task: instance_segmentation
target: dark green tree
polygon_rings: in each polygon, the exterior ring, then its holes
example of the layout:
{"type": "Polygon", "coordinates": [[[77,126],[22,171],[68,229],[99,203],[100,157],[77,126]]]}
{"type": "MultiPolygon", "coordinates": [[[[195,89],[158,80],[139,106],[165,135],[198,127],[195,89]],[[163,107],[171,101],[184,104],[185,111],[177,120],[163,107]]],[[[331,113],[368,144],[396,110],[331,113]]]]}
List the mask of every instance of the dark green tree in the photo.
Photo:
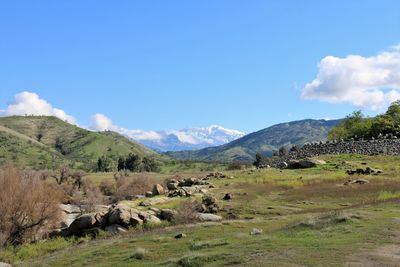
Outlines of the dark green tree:
{"type": "Polygon", "coordinates": [[[147,172],[158,172],[159,170],[159,166],[155,159],[150,157],[144,157],[142,161],[143,165],[143,170],[147,172]]]}

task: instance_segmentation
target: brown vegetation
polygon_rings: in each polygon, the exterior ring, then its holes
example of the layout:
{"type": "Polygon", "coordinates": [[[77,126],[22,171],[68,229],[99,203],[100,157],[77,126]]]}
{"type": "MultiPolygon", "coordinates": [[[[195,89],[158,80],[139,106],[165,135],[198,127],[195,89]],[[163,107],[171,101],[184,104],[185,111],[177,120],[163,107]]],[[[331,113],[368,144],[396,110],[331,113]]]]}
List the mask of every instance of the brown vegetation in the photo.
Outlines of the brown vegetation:
{"type": "Polygon", "coordinates": [[[142,195],[146,192],[151,190],[154,184],[148,175],[141,175],[133,177],[127,176],[120,176],[116,178],[116,189],[115,196],[118,200],[122,200],[129,196],[136,195],[142,195]]]}
{"type": "Polygon", "coordinates": [[[201,204],[196,200],[192,199],[188,199],[184,201],[183,201],[181,205],[177,208],[177,213],[173,221],[177,224],[187,224],[196,222],[198,220],[197,217],[198,210],[200,210],[201,206],[201,204]]]}
{"type": "Polygon", "coordinates": [[[56,222],[60,214],[59,205],[62,194],[55,186],[42,180],[33,173],[27,172],[23,172],[11,166],[7,166],[0,170],[0,245],[5,245],[9,244],[14,245],[20,244],[25,241],[30,241],[35,240],[48,229],[50,229],[56,222]]]}

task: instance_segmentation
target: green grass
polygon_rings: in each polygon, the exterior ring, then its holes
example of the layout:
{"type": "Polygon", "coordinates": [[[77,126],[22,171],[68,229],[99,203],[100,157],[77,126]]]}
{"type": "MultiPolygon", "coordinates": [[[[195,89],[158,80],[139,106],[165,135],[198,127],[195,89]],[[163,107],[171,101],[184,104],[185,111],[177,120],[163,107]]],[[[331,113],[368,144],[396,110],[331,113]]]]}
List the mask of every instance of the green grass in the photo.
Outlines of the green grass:
{"type": "MultiPolygon", "coordinates": [[[[238,216],[240,220],[226,220],[221,223],[207,223],[184,226],[167,225],[134,229],[123,235],[110,237],[106,236],[83,244],[67,241],[54,244],[50,241],[29,245],[29,253],[7,250],[2,252],[0,260],[10,261],[22,266],[112,266],[212,266],[233,265],[258,266],[346,266],[349,261],[359,253],[367,252],[386,244],[396,244],[393,239],[399,226],[400,211],[398,207],[400,195],[400,174],[398,164],[400,157],[372,157],[348,155],[322,156],[329,164],[317,168],[300,170],[287,170],[265,169],[250,173],[246,170],[225,172],[234,179],[210,179],[215,188],[209,191],[217,198],[222,209],[219,215],[226,216],[233,213],[238,216]],[[369,167],[383,169],[383,174],[376,176],[371,175],[349,176],[345,173],[347,168],[365,167],[365,161],[369,167]],[[361,185],[343,186],[344,181],[356,178],[369,179],[369,184],[361,185]],[[263,234],[256,236],[250,234],[253,228],[263,229],[263,234]],[[233,197],[231,201],[223,201],[222,197],[227,193],[231,193],[233,197]],[[173,238],[180,233],[185,233],[186,237],[179,239],[173,238]]],[[[155,206],[161,208],[177,208],[184,199],[179,198],[167,203],[155,206]]],[[[128,203],[136,208],[139,202],[132,201],[128,203]]],[[[164,179],[168,174],[159,175],[157,179],[164,179]]],[[[200,177],[208,172],[197,173],[200,177]]],[[[101,180],[105,175],[99,175],[101,180]]]]}

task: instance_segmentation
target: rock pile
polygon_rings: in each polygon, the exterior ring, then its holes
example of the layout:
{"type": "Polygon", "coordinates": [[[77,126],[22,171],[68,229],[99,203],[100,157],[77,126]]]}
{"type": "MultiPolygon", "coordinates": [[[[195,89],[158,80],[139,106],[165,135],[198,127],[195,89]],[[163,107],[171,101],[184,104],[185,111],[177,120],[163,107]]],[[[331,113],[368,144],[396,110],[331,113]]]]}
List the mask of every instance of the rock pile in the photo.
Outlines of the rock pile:
{"type": "Polygon", "coordinates": [[[202,212],[207,213],[217,213],[219,210],[219,205],[217,204],[217,200],[215,197],[211,196],[204,196],[202,200],[202,203],[201,208],[202,212]]]}
{"type": "Polygon", "coordinates": [[[159,224],[163,220],[173,221],[176,211],[167,209],[158,210],[156,209],[152,209],[145,211],[135,209],[123,204],[117,204],[112,206],[106,211],[94,212],[96,213],[83,214],[79,216],[67,227],[55,230],[50,235],[50,237],[59,236],[67,237],[68,236],[83,236],[88,235],[95,236],[103,230],[113,233],[118,233],[127,231],[127,228],[145,224],[159,224]]]}

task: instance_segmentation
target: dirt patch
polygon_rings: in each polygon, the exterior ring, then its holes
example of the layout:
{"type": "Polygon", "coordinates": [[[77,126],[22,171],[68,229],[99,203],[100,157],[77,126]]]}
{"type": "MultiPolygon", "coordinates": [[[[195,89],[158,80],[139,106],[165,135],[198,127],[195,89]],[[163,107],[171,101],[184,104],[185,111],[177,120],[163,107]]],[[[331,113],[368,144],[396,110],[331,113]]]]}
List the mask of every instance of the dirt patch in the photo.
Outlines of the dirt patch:
{"type": "Polygon", "coordinates": [[[347,265],[353,267],[400,267],[400,231],[396,231],[393,236],[391,241],[394,243],[385,244],[374,249],[370,251],[364,251],[357,254],[351,256],[349,261],[347,265]]]}

